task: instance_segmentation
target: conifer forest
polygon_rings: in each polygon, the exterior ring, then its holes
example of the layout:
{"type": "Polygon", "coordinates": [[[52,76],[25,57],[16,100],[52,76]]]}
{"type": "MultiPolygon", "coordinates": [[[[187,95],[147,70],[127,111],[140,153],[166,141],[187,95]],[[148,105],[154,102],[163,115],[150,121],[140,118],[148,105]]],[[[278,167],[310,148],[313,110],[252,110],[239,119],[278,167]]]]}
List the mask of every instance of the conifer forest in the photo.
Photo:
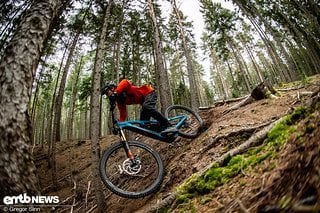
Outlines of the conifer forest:
{"type": "MultiPolygon", "coordinates": [[[[11,212],[50,212],[320,212],[320,143],[320,4],[319,0],[108,0],[5,0],[0,3],[0,210],[11,212]],[[170,144],[161,142],[128,131],[125,135],[131,140],[147,143],[159,152],[164,163],[164,180],[158,191],[144,198],[134,199],[123,198],[109,191],[101,180],[99,165],[101,153],[119,139],[112,131],[112,124],[109,98],[101,92],[106,82],[118,83],[125,78],[135,86],[152,85],[158,96],[156,107],[163,115],[171,104],[186,106],[199,114],[205,124],[196,139],[180,139],[170,144]],[[25,203],[26,197],[43,196],[53,199],[52,203],[25,203]]],[[[139,120],[141,108],[140,104],[127,106],[127,120],[139,120]]]]}

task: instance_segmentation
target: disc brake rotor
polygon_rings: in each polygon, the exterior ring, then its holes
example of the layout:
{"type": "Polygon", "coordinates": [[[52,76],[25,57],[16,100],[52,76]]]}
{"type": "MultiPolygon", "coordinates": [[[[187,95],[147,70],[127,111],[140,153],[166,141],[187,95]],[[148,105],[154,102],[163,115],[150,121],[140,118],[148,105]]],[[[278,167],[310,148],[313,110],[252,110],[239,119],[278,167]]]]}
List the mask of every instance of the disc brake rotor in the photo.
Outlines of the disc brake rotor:
{"type": "Polygon", "coordinates": [[[139,163],[141,163],[139,159],[135,159],[135,164],[133,164],[129,158],[125,160],[122,165],[122,169],[121,170],[126,173],[130,175],[135,175],[139,173],[141,169],[141,164],[139,163]]]}

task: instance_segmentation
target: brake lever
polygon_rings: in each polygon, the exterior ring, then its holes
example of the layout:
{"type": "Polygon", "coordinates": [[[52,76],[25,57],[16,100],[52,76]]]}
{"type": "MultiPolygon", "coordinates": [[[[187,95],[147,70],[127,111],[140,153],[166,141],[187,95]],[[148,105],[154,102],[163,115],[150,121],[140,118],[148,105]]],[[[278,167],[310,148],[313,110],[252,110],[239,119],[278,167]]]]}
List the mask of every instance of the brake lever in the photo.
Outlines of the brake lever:
{"type": "Polygon", "coordinates": [[[118,127],[115,125],[113,125],[112,133],[115,135],[118,135],[120,130],[119,127],[118,127]]]}

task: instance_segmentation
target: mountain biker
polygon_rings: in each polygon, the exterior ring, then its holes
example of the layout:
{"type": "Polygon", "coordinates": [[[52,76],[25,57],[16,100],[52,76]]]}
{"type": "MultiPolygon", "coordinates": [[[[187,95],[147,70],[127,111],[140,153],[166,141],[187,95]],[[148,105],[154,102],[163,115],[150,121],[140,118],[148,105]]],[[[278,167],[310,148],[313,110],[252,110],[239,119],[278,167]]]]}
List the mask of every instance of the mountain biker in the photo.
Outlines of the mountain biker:
{"type": "Polygon", "coordinates": [[[127,114],[126,105],[139,104],[143,107],[140,114],[140,120],[148,120],[152,117],[157,120],[160,124],[163,130],[167,129],[170,125],[169,121],[158,111],[156,109],[157,95],[154,88],[147,84],[140,86],[134,86],[128,79],[122,79],[118,85],[112,82],[107,82],[102,89],[102,94],[106,94],[109,98],[111,106],[115,102],[119,110],[120,114],[119,122],[127,120],[127,114]]]}

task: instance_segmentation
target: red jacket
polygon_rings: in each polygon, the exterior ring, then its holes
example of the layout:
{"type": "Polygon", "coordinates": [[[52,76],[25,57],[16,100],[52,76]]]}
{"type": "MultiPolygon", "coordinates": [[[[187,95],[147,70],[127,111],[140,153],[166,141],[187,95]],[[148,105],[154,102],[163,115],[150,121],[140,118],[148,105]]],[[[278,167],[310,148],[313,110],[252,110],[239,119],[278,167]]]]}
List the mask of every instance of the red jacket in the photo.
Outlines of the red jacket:
{"type": "Polygon", "coordinates": [[[126,105],[137,104],[142,104],[144,100],[145,97],[154,90],[150,85],[144,85],[139,87],[137,86],[133,86],[131,82],[126,79],[123,79],[118,85],[115,91],[118,94],[125,92],[126,94],[126,98],[124,103],[117,102],[117,105],[120,113],[120,117],[119,121],[125,121],[127,117],[126,105]]]}

